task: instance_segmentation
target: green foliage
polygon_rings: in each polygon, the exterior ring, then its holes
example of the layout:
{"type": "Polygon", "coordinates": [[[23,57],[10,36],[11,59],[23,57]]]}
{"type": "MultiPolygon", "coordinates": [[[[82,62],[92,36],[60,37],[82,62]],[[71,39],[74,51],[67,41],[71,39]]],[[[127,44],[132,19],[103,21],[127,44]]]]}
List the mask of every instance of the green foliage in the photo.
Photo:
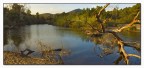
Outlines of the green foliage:
{"type": "Polygon", "coordinates": [[[34,24],[42,24],[47,23],[45,19],[43,19],[45,18],[41,16],[41,18],[38,12],[37,11],[36,15],[31,15],[31,11],[28,9],[26,9],[24,5],[15,3],[9,6],[12,8],[4,7],[4,28],[14,28],[20,26],[34,24]]]}
{"type": "MultiPolygon", "coordinates": [[[[63,27],[74,28],[79,28],[77,29],[84,28],[91,28],[88,24],[88,23],[92,25],[93,27],[98,28],[99,28],[99,25],[96,20],[96,15],[102,7],[103,6],[96,6],[96,8],[94,8],[76,9],[70,12],[65,13],[65,12],[58,14],[51,14],[47,13],[43,14],[39,14],[37,11],[36,15],[31,15],[31,11],[29,9],[25,9],[25,6],[20,4],[12,4],[11,9],[7,7],[4,7],[4,26],[9,26],[22,25],[39,24],[49,24],[63,27]]],[[[127,7],[123,9],[119,9],[118,7],[115,8],[111,11],[105,11],[105,9],[100,17],[100,19],[105,20],[107,20],[105,24],[103,24],[107,27],[114,27],[118,25],[119,24],[126,24],[131,22],[134,17],[137,13],[139,10],[140,12],[141,5],[139,4],[137,4],[131,7],[127,7]]],[[[140,14],[138,18],[139,20],[141,19],[140,14]]]]}
{"type": "Polygon", "coordinates": [[[29,15],[31,15],[31,11],[28,9],[26,13],[29,15]]]}
{"type": "MultiPolygon", "coordinates": [[[[103,6],[98,6],[95,8],[91,8],[81,9],[81,11],[75,12],[64,13],[56,15],[57,16],[54,21],[55,21],[55,25],[59,26],[63,26],[66,25],[66,23],[68,27],[69,26],[71,28],[76,28],[85,27],[89,27],[89,28],[91,27],[87,25],[89,24],[85,24],[87,23],[91,24],[93,27],[98,28],[99,28],[99,24],[96,21],[95,14],[97,14],[102,7],[103,6]],[[69,22],[67,21],[72,21],[71,24],[67,24],[69,22]]],[[[119,24],[126,24],[131,22],[136,14],[137,14],[138,10],[139,12],[140,10],[141,5],[139,4],[137,4],[131,7],[127,7],[123,9],[119,9],[118,7],[115,8],[111,11],[106,11],[104,10],[100,18],[103,20],[107,20],[107,23],[103,25],[105,25],[107,27],[115,27],[119,24]]],[[[140,14],[138,18],[139,20],[140,18],[140,14]]]]}

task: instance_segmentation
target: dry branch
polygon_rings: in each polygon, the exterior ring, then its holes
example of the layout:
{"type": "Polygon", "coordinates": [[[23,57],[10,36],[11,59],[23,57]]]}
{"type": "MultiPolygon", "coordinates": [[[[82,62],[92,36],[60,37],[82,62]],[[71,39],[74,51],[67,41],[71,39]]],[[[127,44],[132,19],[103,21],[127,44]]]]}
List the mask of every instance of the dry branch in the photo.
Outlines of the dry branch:
{"type": "Polygon", "coordinates": [[[107,6],[111,4],[109,3],[107,4],[100,10],[98,14],[96,14],[97,23],[98,21],[100,23],[100,27],[101,27],[103,34],[105,32],[105,28],[104,28],[103,21],[104,23],[106,22],[101,20],[100,17],[101,14],[103,10],[104,11],[107,6]]]}
{"type": "Polygon", "coordinates": [[[86,19],[85,23],[89,25],[93,30],[96,30],[92,25],[87,22],[87,16],[86,19]]]}
{"type": "Polygon", "coordinates": [[[100,33],[100,31],[92,26],[90,23],[86,22],[84,23],[88,24],[93,30],[96,30],[96,32],[100,33]]]}
{"type": "Polygon", "coordinates": [[[119,32],[120,32],[125,29],[132,26],[134,23],[139,22],[141,21],[139,20],[137,20],[137,18],[140,13],[141,12],[138,12],[132,21],[132,22],[118,29],[112,31],[119,32]]]}
{"type": "Polygon", "coordinates": [[[133,54],[128,54],[128,56],[132,56],[140,59],[141,57],[137,55],[133,54]]]}
{"type": "Polygon", "coordinates": [[[131,56],[135,57],[140,58],[140,56],[133,54],[127,54],[125,50],[124,49],[124,45],[126,45],[126,43],[124,43],[122,39],[116,34],[116,32],[120,32],[124,29],[129,27],[135,23],[135,22],[139,22],[139,20],[137,20],[137,18],[140,12],[138,12],[136,16],[134,18],[132,22],[127,25],[122,27],[122,28],[115,30],[109,31],[105,31],[105,26],[104,28],[103,22],[105,23],[105,21],[103,21],[100,19],[100,16],[102,12],[109,4],[107,4],[98,12],[100,13],[96,14],[97,22],[99,22],[100,25],[102,30],[102,33],[106,33],[104,32],[111,33],[113,36],[114,34],[115,39],[116,38],[119,48],[120,58],[117,59],[121,60],[121,56],[123,60],[124,58],[125,63],[128,64],[129,64],[129,57],[131,56]]]}
{"type": "Polygon", "coordinates": [[[116,33],[116,32],[109,31],[107,32],[113,34],[117,41],[118,41],[119,51],[120,54],[124,60],[126,64],[129,64],[129,57],[131,56],[135,57],[140,58],[140,56],[133,54],[127,54],[125,50],[124,49],[124,45],[128,45],[127,44],[123,42],[123,41],[116,33]]]}
{"type": "Polygon", "coordinates": [[[105,8],[109,5],[111,4],[109,3],[107,4],[99,11],[98,16],[100,16],[102,12],[102,10],[103,12],[105,8]]]}
{"type": "Polygon", "coordinates": [[[21,51],[21,55],[23,56],[27,56],[33,53],[34,52],[36,52],[29,49],[24,49],[26,50],[21,51]],[[29,52],[27,54],[23,54],[27,51],[29,52]]]}

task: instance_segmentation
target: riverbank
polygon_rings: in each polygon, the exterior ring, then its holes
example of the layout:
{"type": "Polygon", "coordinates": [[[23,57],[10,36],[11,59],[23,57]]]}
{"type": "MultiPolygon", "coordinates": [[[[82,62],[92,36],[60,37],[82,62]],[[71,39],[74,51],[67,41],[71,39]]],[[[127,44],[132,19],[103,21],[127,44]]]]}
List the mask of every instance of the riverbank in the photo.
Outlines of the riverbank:
{"type": "Polygon", "coordinates": [[[16,65],[19,64],[21,65],[26,64],[30,65],[31,64],[60,64],[58,62],[54,61],[53,62],[46,59],[38,58],[34,58],[30,56],[21,56],[21,54],[19,53],[7,51],[2,52],[4,53],[3,56],[4,54],[3,59],[3,63],[7,65],[16,64],[16,65]]]}

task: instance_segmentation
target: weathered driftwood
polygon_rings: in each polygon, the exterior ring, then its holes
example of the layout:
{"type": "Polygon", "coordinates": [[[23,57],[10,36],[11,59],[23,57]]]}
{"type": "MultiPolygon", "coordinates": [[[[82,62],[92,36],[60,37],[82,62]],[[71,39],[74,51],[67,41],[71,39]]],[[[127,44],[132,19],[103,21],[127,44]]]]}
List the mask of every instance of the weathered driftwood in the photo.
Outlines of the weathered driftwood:
{"type": "MultiPolygon", "coordinates": [[[[54,49],[46,51],[42,51],[42,57],[44,57],[40,59],[38,58],[38,59],[43,61],[48,60],[50,62],[57,62],[59,64],[64,64],[64,63],[60,55],[55,53],[55,52],[60,51],[60,52],[64,50],[60,48],[58,49],[54,49]],[[59,58],[56,58],[57,57],[59,58]]],[[[27,57],[34,52],[36,52],[29,49],[24,49],[26,50],[21,51],[21,53],[20,53],[22,57],[27,57]],[[29,52],[26,52],[27,51],[29,52]],[[26,53],[26,54],[25,55],[25,53],[26,53]]],[[[37,59],[37,58],[33,58],[36,59],[37,59]]]]}
{"type": "Polygon", "coordinates": [[[34,52],[36,52],[29,49],[24,49],[26,50],[21,51],[21,55],[23,56],[27,56],[33,53],[34,52]],[[25,54],[25,53],[27,50],[28,52],[25,54]]]}
{"type": "MultiPolygon", "coordinates": [[[[125,29],[129,27],[135,23],[135,22],[139,22],[141,21],[137,20],[137,18],[140,13],[140,12],[137,13],[132,22],[127,25],[124,26],[119,29],[110,31],[105,31],[105,27],[104,27],[103,23],[106,23],[106,21],[102,21],[100,18],[100,16],[102,12],[103,10],[104,12],[104,10],[109,4],[110,3],[107,4],[100,10],[98,14],[96,14],[97,23],[98,21],[100,25],[102,30],[101,32],[103,33],[107,32],[105,33],[112,33],[110,34],[114,35],[115,39],[116,38],[119,48],[120,57],[117,59],[120,60],[124,59],[125,63],[128,64],[129,64],[129,59],[127,59],[131,56],[138,58],[142,58],[140,56],[133,54],[127,54],[125,50],[124,49],[124,45],[126,45],[126,43],[124,43],[124,41],[118,36],[116,32],[120,32],[125,29]]],[[[116,61],[116,63],[117,63],[117,62],[116,61]]]]}

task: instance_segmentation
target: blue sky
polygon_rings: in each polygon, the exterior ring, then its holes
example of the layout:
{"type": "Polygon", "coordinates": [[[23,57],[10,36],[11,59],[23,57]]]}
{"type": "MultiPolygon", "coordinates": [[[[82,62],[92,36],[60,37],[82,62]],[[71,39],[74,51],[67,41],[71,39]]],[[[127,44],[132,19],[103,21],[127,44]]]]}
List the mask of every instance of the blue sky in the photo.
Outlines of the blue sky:
{"type": "MultiPolygon", "coordinates": [[[[43,13],[52,13],[52,14],[64,12],[68,12],[72,10],[80,8],[81,9],[86,8],[90,8],[98,6],[103,6],[106,4],[27,4],[26,6],[30,9],[32,13],[30,14],[36,14],[36,12],[39,12],[40,14],[43,13]]],[[[130,7],[136,4],[111,4],[105,9],[107,10],[111,10],[115,7],[119,7],[121,10],[121,8],[130,7]]]]}

